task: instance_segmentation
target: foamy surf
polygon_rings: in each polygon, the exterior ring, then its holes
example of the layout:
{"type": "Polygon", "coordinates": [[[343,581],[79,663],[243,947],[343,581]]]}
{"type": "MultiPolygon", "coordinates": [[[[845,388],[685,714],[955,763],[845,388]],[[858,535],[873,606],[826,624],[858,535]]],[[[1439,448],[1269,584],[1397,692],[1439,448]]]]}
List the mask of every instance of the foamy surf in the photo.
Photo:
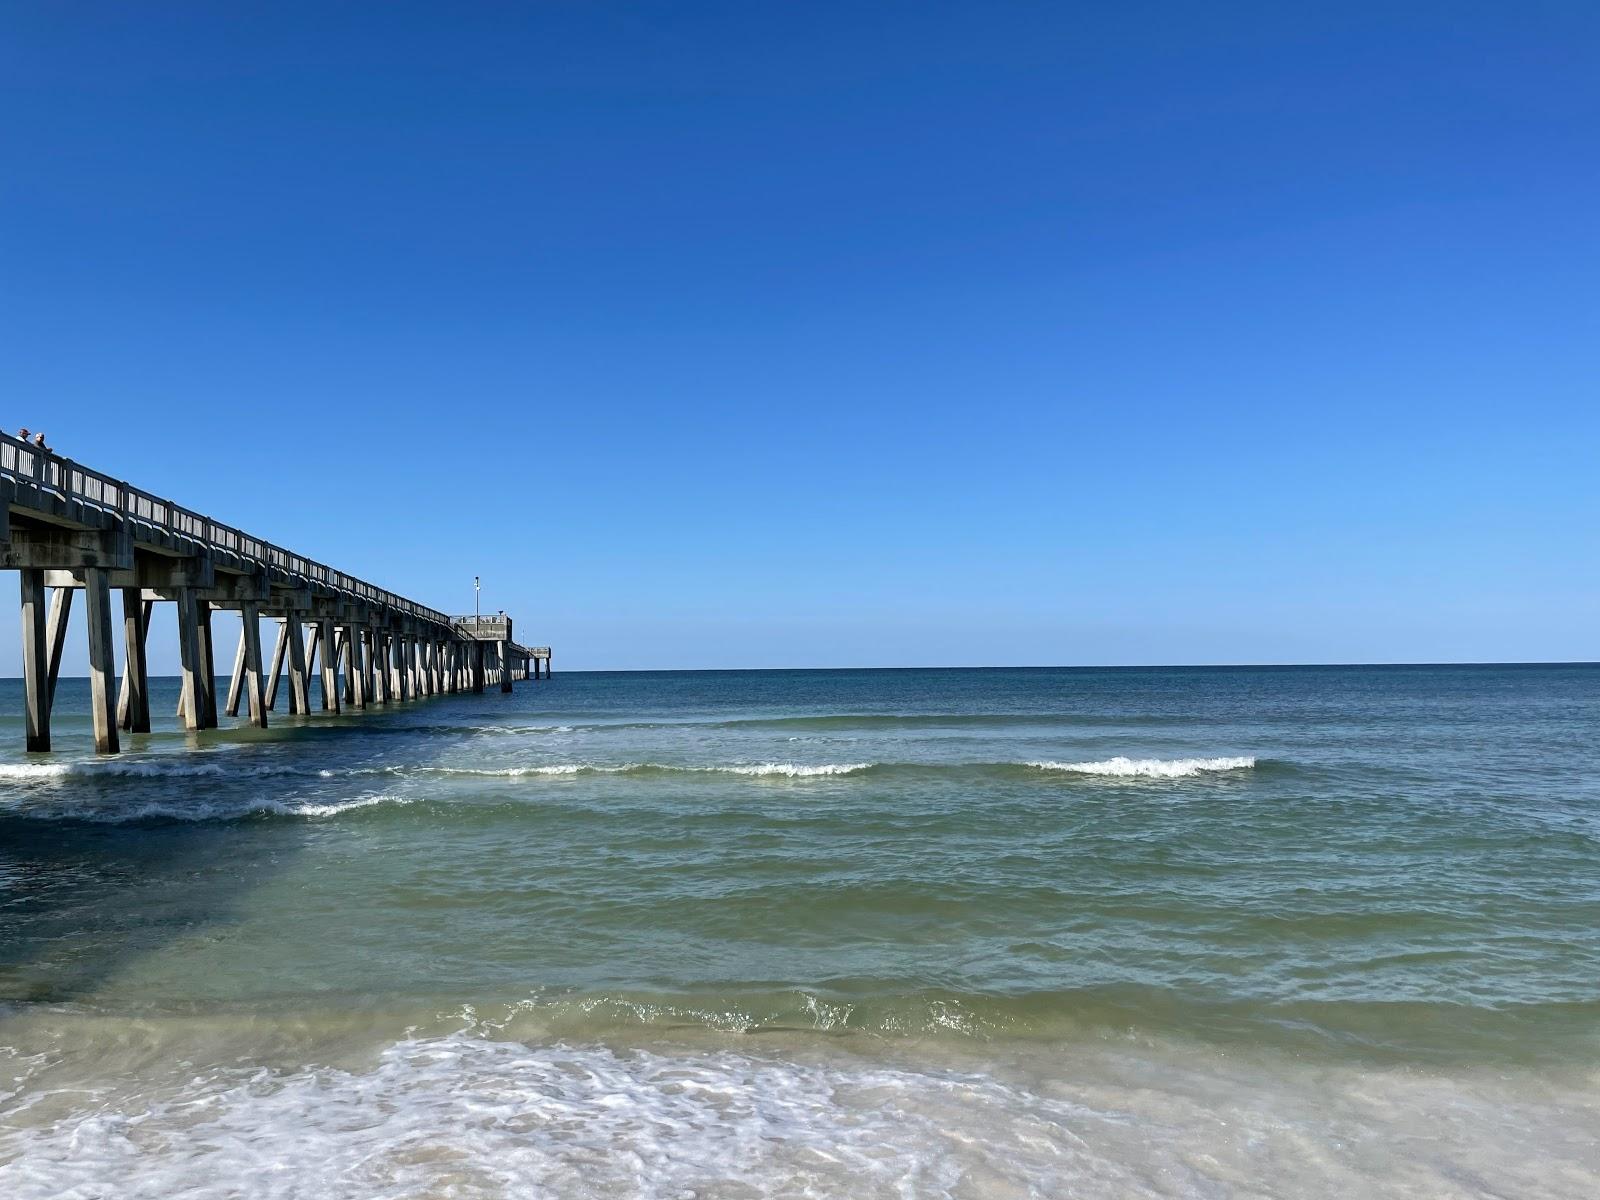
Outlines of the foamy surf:
{"type": "MultiPolygon", "coordinates": [[[[628,1049],[586,1044],[534,1044],[456,1034],[393,1041],[367,1063],[287,1068],[193,1062],[190,1047],[173,1046],[174,1070],[153,1061],[136,1076],[98,1082],[83,1102],[25,1106],[0,1125],[0,1175],[14,1200],[109,1194],[135,1199],[328,1196],[587,1197],[785,1196],[988,1200],[1024,1196],[1072,1196],[1087,1200],[1273,1193],[1307,1198],[1511,1195],[1557,1197],[1592,1195],[1600,1176],[1592,1157],[1591,1100],[1574,1081],[1302,1067],[1293,1062],[1245,1063],[1169,1045],[1060,1051],[1049,1047],[921,1062],[813,1047],[628,1049]]],[[[36,1088],[52,1087],[48,1052],[21,1067],[36,1088]]]]}
{"type": "Polygon", "coordinates": [[[0,780],[21,783],[57,783],[68,780],[122,779],[204,779],[303,776],[317,774],[305,767],[276,762],[239,762],[237,754],[229,755],[226,762],[208,761],[216,758],[216,751],[208,751],[201,754],[144,759],[114,758],[46,763],[0,763],[0,780]]]}
{"type": "Polygon", "coordinates": [[[383,805],[404,805],[414,802],[410,798],[383,793],[363,795],[340,801],[322,802],[295,800],[261,799],[220,802],[199,798],[189,802],[167,800],[92,802],[80,802],[40,806],[10,807],[10,811],[34,820],[77,822],[117,825],[164,821],[191,822],[233,821],[263,817],[275,818],[320,819],[383,805]]]}
{"type": "Polygon", "coordinates": [[[875,763],[842,763],[800,764],[788,762],[771,762],[752,764],[675,764],[642,762],[618,764],[573,763],[484,768],[437,766],[384,769],[399,772],[493,778],[555,777],[585,775],[718,774],[754,777],[806,778],[847,775],[871,769],[875,763]]]}
{"type": "Polygon", "coordinates": [[[1250,769],[1256,766],[1256,758],[1252,756],[1233,756],[1201,758],[1155,759],[1133,759],[1122,755],[1110,759],[1084,762],[1030,761],[1027,765],[1046,771],[1108,777],[1162,779],[1188,777],[1206,773],[1250,769]]]}

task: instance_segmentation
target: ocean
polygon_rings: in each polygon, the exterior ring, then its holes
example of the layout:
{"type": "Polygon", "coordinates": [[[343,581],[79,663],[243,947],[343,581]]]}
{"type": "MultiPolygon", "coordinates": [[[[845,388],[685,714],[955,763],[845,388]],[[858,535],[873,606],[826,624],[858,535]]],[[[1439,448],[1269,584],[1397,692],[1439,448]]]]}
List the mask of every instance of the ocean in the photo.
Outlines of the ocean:
{"type": "Polygon", "coordinates": [[[202,1197],[1592,1197],[1600,1194],[1600,666],[1343,667],[590,673],[342,716],[275,717],[271,730],[176,731],[176,681],[153,682],[159,729],[111,759],[91,755],[83,680],[61,682],[53,756],[23,754],[18,682],[0,682],[0,1190],[10,1200],[202,1197]]]}

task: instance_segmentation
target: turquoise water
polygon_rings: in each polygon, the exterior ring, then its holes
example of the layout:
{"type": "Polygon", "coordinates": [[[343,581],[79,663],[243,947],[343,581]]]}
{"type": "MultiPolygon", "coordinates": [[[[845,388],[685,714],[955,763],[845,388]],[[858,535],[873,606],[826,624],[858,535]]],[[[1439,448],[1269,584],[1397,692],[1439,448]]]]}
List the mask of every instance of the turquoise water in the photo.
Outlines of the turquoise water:
{"type": "MultiPolygon", "coordinates": [[[[566,674],[515,691],[421,701],[356,717],[277,718],[271,731],[155,732],[114,760],[90,756],[81,681],[62,683],[53,756],[22,755],[16,682],[0,684],[9,717],[0,733],[0,1178],[10,1195],[1578,1195],[1600,1192],[1600,749],[1600,668],[1522,667],[894,671],[566,674]]],[[[156,709],[171,713],[176,684],[157,682],[156,709]]]]}

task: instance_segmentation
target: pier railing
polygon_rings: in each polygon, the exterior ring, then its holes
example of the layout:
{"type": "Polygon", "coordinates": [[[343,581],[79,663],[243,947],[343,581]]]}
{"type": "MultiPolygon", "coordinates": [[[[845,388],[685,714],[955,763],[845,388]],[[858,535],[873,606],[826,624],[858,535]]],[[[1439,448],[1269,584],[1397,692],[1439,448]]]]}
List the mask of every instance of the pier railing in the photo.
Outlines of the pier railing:
{"type": "Polygon", "coordinates": [[[476,615],[453,616],[448,619],[452,625],[462,629],[472,636],[483,639],[503,639],[508,635],[510,623],[506,617],[498,615],[484,616],[476,615]]]}
{"type": "Polygon", "coordinates": [[[163,529],[210,549],[223,551],[418,618],[445,625],[452,621],[449,616],[200,514],[12,436],[0,432],[0,477],[7,477],[132,520],[163,529]]]}

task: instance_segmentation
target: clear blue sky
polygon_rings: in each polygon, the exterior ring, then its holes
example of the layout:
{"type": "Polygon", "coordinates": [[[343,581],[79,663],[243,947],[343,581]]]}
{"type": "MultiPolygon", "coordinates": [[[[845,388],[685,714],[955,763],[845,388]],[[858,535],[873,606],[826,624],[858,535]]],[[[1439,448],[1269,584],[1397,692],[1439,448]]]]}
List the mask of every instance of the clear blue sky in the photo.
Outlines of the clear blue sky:
{"type": "MultiPolygon", "coordinates": [[[[1423,4],[12,4],[0,8],[0,423],[44,427],[60,451],[441,608],[471,610],[471,576],[566,668],[1595,658],[1600,644],[1600,5],[1455,2],[1423,4]]],[[[0,673],[18,671],[15,602],[0,605],[0,673]]]]}

